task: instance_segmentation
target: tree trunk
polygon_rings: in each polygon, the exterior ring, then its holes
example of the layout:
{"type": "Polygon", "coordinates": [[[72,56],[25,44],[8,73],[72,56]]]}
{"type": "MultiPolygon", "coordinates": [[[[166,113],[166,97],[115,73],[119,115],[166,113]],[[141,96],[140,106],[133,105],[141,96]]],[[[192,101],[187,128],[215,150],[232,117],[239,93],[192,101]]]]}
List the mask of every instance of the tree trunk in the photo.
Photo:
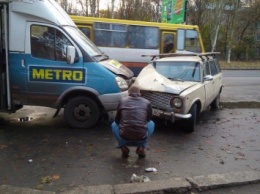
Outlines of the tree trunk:
{"type": "Polygon", "coordinates": [[[231,58],[231,47],[228,47],[228,52],[227,59],[227,63],[230,64],[231,58]]]}
{"type": "Polygon", "coordinates": [[[112,0],[112,14],[111,18],[114,19],[114,1],[116,0],[112,0]]]}
{"type": "Polygon", "coordinates": [[[218,36],[219,26],[218,24],[216,31],[213,45],[212,46],[212,52],[216,51],[216,44],[218,36]]]}

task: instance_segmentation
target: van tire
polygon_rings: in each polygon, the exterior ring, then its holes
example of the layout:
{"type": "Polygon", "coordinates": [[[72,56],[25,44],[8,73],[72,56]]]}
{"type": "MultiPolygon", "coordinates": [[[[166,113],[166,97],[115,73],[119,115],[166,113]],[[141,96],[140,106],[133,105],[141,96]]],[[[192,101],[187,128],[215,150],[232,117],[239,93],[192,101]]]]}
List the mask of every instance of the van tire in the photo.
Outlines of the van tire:
{"type": "Polygon", "coordinates": [[[94,126],[97,123],[100,116],[100,111],[98,106],[96,102],[90,98],[88,97],[75,97],[71,99],[70,99],[66,105],[65,107],[64,114],[65,121],[73,128],[77,128],[81,129],[86,128],[90,128],[94,126]]]}
{"type": "Polygon", "coordinates": [[[194,132],[197,122],[197,104],[193,104],[189,112],[192,115],[191,118],[190,118],[186,121],[185,130],[185,131],[190,133],[194,132]]]}

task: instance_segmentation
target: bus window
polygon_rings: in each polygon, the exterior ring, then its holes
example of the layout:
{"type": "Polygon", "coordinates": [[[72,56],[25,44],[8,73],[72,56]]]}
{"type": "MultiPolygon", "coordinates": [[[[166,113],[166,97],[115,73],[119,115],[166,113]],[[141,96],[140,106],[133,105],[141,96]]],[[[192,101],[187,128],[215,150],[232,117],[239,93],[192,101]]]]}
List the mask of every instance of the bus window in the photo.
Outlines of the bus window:
{"type": "Polygon", "coordinates": [[[128,28],[128,37],[129,47],[132,48],[155,49],[158,48],[159,44],[159,29],[155,27],[142,26],[130,25],[128,28]]]}
{"type": "Polygon", "coordinates": [[[201,49],[199,39],[198,32],[194,30],[186,30],[186,37],[185,44],[185,48],[187,51],[196,52],[201,52],[201,49]]]}
{"type": "Polygon", "coordinates": [[[126,32],[127,28],[126,25],[112,24],[108,23],[104,23],[98,22],[100,23],[95,22],[97,23],[94,23],[94,43],[98,46],[118,47],[125,47],[126,45],[126,32]]]}
{"type": "Polygon", "coordinates": [[[79,27],[80,30],[89,38],[90,38],[90,28],[84,27],[79,27]]]}
{"type": "Polygon", "coordinates": [[[191,30],[179,29],[177,32],[177,50],[179,51],[183,51],[183,50],[191,52],[202,52],[199,40],[199,35],[197,31],[195,30],[191,30]]]}
{"type": "Polygon", "coordinates": [[[177,32],[177,50],[182,51],[184,50],[185,36],[185,30],[183,29],[179,29],[177,32]]]}
{"type": "Polygon", "coordinates": [[[174,34],[164,33],[163,36],[163,53],[170,53],[174,51],[174,34]]]}

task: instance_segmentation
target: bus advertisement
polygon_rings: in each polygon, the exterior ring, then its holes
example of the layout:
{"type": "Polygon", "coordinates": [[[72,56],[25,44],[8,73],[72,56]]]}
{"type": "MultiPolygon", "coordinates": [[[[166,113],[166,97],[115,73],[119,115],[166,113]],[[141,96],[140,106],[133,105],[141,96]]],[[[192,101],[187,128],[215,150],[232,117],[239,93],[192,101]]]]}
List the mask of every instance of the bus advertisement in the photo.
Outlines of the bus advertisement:
{"type": "Polygon", "coordinates": [[[152,58],[142,57],[144,55],[155,55],[163,53],[198,53],[205,52],[198,26],[193,25],[175,24],[162,23],[114,19],[89,17],[83,16],[70,16],[77,26],[77,27],[83,31],[85,35],[91,39],[99,48],[102,51],[110,57],[119,61],[132,70],[135,76],[137,76],[143,67],[147,65],[152,58]]]}

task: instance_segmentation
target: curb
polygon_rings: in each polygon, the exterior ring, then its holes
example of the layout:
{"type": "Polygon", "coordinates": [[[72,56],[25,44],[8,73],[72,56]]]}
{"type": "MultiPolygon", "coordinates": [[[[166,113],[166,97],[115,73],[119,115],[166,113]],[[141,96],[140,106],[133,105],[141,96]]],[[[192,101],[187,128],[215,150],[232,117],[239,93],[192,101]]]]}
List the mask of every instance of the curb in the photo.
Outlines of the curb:
{"type": "MultiPolygon", "coordinates": [[[[184,193],[193,189],[200,191],[205,191],[205,190],[221,188],[241,185],[253,183],[260,183],[260,171],[244,171],[242,172],[233,172],[221,174],[214,174],[198,176],[183,178],[175,178],[166,180],[152,181],[144,183],[132,183],[112,185],[85,186],[80,186],[73,189],[69,191],[61,192],[59,193],[64,194],[87,194],[85,193],[94,194],[129,194],[133,193],[138,194],[144,193],[148,194],[157,193],[184,193]]],[[[0,188],[0,193],[25,194],[55,194],[56,192],[47,191],[43,191],[32,189],[26,188],[14,187],[7,185],[2,185],[0,188]]]]}
{"type": "Polygon", "coordinates": [[[233,102],[227,101],[221,101],[220,104],[221,107],[226,108],[260,108],[260,102],[258,101],[231,101],[233,102]]]}

